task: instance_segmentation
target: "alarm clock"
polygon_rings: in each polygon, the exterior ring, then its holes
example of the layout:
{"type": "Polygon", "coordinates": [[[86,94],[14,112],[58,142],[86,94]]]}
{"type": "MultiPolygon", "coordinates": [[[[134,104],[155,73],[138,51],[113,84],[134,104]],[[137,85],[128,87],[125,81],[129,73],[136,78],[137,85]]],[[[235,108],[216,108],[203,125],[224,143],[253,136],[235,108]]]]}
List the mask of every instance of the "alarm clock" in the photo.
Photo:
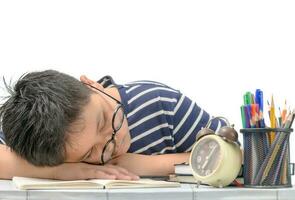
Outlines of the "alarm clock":
{"type": "Polygon", "coordinates": [[[193,146],[190,156],[189,163],[195,178],[199,184],[204,183],[216,187],[224,187],[228,185],[234,181],[238,174],[240,170],[242,162],[242,153],[240,148],[240,144],[238,140],[238,135],[234,128],[229,123],[227,119],[223,117],[215,117],[210,120],[205,128],[201,129],[197,135],[196,142],[193,146]],[[221,127],[217,133],[208,128],[211,124],[212,120],[217,118],[222,119],[228,124],[224,127],[221,127]]]}

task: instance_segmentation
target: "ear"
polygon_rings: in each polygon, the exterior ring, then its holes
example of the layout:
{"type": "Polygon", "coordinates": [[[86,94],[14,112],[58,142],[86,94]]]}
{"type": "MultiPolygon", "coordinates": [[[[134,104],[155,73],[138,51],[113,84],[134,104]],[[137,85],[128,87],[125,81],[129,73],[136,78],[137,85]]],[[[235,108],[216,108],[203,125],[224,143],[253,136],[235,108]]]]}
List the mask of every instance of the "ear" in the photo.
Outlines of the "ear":
{"type": "Polygon", "coordinates": [[[80,77],[80,81],[83,83],[91,85],[94,87],[99,88],[97,89],[103,90],[104,88],[101,84],[97,83],[97,82],[90,79],[86,76],[85,75],[81,75],[80,77]]]}

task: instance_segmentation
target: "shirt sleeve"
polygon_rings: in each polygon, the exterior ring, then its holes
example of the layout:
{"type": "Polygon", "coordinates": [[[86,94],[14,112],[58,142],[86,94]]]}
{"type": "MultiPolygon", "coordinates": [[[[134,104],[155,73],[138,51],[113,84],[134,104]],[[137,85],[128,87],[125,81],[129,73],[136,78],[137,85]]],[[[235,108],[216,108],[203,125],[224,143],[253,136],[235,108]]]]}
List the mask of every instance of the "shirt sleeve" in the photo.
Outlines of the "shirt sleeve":
{"type": "Polygon", "coordinates": [[[4,133],[1,131],[0,132],[0,144],[6,144],[5,141],[4,133]]]}
{"type": "MultiPolygon", "coordinates": [[[[209,121],[212,117],[203,109],[196,104],[196,103],[186,96],[180,93],[179,94],[179,98],[174,109],[174,117],[173,121],[174,125],[173,133],[174,141],[176,148],[177,152],[187,152],[191,151],[192,147],[195,142],[196,136],[201,129],[207,125],[209,121]]],[[[210,124],[209,128],[215,131],[226,124],[223,120],[217,119],[213,119],[210,124]]]]}

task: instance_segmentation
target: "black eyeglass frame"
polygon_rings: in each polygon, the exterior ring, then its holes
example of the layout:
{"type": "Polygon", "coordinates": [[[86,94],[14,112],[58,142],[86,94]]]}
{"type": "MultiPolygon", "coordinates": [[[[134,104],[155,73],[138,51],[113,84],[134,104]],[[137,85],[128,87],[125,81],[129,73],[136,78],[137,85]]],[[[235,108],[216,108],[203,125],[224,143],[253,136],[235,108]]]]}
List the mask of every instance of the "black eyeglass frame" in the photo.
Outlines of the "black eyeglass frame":
{"type": "Polygon", "coordinates": [[[112,119],[112,127],[113,131],[112,136],[106,143],[103,148],[101,155],[101,165],[103,165],[105,164],[104,155],[107,148],[110,143],[113,143],[114,147],[114,148],[111,155],[112,157],[115,152],[116,148],[116,142],[115,137],[118,131],[119,131],[123,124],[124,118],[124,111],[123,104],[118,100],[112,96],[97,88],[89,84],[85,83],[84,84],[102,93],[107,96],[113,100],[118,104],[113,114],[112,119]],[[115,119],[117,114],[120,109],[122,109],[123,113],[123,116],[121,121],[120,122],[119,126],[116,129],[115,124],[115,119]]]}

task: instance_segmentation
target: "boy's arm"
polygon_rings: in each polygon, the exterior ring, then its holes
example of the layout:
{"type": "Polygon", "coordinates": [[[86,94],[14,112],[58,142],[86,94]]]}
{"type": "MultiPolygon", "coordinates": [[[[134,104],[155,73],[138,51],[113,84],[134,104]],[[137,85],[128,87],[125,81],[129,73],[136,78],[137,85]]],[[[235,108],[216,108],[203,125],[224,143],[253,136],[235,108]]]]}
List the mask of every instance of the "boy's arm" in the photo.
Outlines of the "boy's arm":
{"type": "Polygon", "coordinates": [[[190,154],[191,153],[178,153],[174,154],[152,155],[145,155],[129,153],[126,153],[121,156],[114,159],[110,161],[110,163],[123,167],[128,170],[141,176],[166,176],[170,174],[174,173],[174,165],[179,163],[188,162],[190,154]]]}
{"type": "Polygon", "coordinates": [[[31,165],[23,159],[22,159],[14,153],[6,146],[1,144],[0,147],[0,178],[3,179],[10,179],[14,176],[23,176],[32,177],[49,178],[53,178],[54,176],[53,172],[54,171],[49,168],[38,168],[31,165]]]}
{"type": "Polygon", "coordinates": [[[18,156],[13,152],[6,146],[0,144],[0,179],[12,179],[13,176],[19,176],[30,177],[45,178],[65,180],[86,179],[94,178],[111,179],[137,179],[137,177],[126,170],[120,167],[111,165],[102,166],[89,164],[85,163],[65,163],[58,166],[52,167],[38,167],[31,164],[26,161],[18,156]]]}

